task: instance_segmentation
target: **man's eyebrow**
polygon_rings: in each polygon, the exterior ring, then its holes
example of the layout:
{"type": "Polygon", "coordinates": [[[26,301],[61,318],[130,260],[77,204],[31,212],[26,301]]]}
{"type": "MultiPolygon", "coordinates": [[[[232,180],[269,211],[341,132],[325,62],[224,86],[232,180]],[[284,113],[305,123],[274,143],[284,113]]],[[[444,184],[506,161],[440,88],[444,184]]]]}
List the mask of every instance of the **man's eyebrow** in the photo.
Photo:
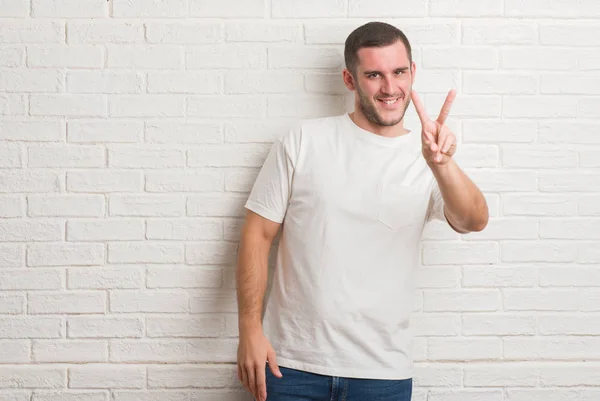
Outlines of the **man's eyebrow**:
{"type": "MultiPolygon", "coordinates": [[[[372,71],[365,71],[364,74],[366,75],[375,74],[373,73],[382,74],[380,71],[375,70],[370,70],[372,71]]],[[[399,67],[394,70],[395,71],[402,71],[402,72],[410,70],[409,69],[409,67],[399,67]]]]}

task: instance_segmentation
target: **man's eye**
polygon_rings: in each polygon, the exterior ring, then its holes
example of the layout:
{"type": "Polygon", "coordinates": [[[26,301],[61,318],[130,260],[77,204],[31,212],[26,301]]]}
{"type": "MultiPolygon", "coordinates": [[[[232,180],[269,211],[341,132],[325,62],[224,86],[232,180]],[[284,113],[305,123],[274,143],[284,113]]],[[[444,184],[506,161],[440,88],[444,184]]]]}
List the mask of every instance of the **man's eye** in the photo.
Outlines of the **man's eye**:
{"type": "Polygon", "coordinates": [[[368,77],[370,78],[374,78],[379,75],[375,73],[371,74],[370,73],[368,77]]]}

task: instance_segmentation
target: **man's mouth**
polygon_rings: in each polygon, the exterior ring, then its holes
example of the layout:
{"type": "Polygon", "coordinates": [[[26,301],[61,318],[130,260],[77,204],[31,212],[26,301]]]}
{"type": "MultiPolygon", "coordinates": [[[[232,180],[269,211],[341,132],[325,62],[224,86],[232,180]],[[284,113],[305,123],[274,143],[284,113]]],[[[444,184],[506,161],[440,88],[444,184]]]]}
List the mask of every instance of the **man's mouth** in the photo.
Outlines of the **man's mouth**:
{"type": "Polygon", "coordinates": [[[397,98],[379,98],[378,101],[388,106],[392,106],[396,104],[400,99],[400,97],[395,97],[397,98]]]}

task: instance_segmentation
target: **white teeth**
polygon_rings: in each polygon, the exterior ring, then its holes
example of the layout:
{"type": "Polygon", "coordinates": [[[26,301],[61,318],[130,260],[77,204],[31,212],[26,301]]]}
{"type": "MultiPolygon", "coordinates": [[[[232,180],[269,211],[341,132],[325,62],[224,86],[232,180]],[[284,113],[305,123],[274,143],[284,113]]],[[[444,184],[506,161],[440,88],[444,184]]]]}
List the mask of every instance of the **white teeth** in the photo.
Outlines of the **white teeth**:
{"type": "Polygon", "coordinates": [[[389,105],[394,104],[397,100],[397,98],[392,100],[386,101],[387,100],[382,100],[383,102],[389,105]]]}

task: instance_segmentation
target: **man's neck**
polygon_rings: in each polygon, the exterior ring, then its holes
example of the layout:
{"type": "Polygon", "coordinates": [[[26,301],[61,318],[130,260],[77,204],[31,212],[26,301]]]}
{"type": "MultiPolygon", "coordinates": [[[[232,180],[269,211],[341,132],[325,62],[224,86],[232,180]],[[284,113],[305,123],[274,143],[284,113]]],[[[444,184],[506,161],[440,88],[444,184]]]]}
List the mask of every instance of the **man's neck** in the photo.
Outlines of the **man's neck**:
{"type": "Polygon", "coordinates": [[[350,117],[354,124],[361,128],[374,134],[386,137],[396,137],[404,135],[409,133],[410,131],[405,129],[403,125],[404,119],[395,125],[391,126],[385,126],[373,123],[366,118],[363,114],[355,110],[355,111],[349,114],[350,117]]]}

